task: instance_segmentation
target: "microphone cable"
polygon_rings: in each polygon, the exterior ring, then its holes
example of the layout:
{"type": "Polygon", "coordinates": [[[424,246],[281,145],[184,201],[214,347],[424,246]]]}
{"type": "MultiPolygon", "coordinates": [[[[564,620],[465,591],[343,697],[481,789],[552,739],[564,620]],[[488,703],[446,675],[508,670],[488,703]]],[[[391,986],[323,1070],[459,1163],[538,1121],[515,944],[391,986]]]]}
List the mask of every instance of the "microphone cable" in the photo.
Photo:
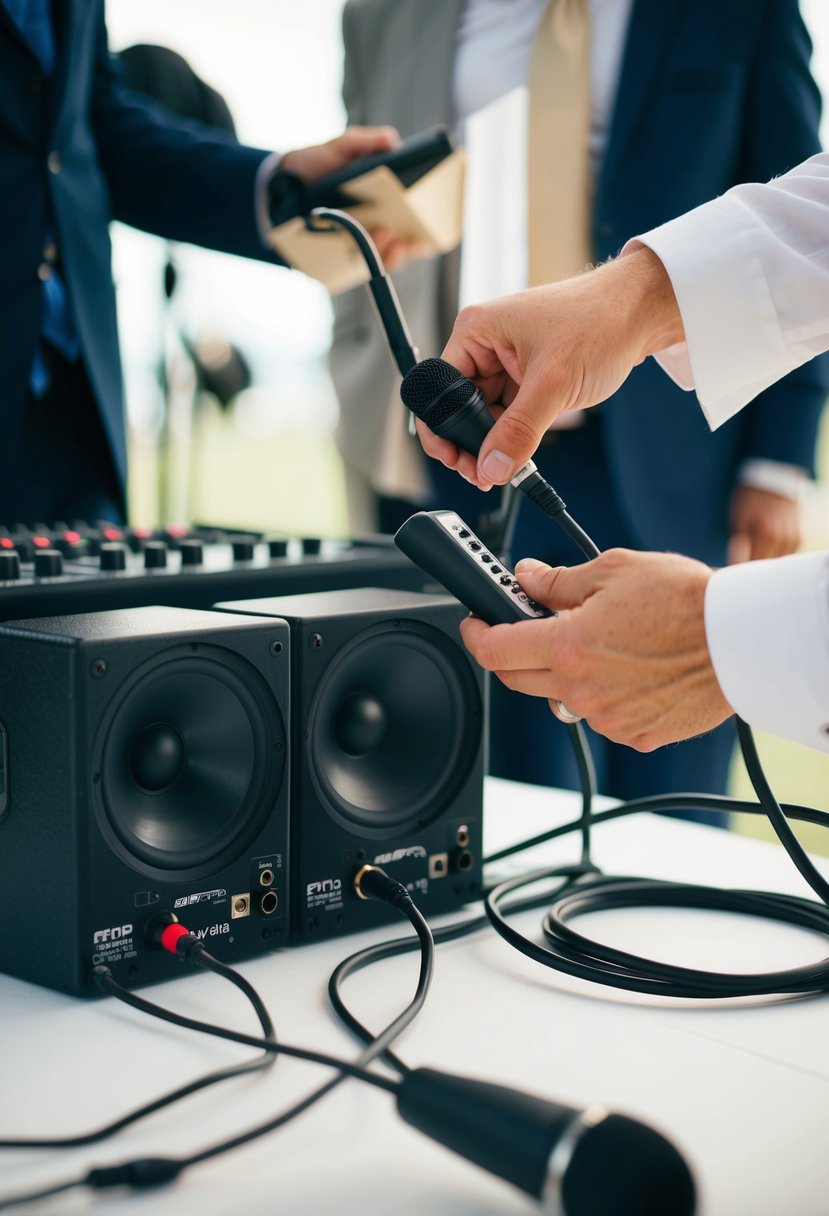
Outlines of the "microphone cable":
{"type": "MultiPolygon", "coordinates": [[[[570,923],[582,915],[619,908],[648,907],[677,907],[728,912],[786,923],[829,936],[829,884],[807,855],[794,832],[763,771],[751,728],[736,716],[737,733],[744,761],[759,803],[750,805],[765,814],[795,867],[821,903],[802,897],[629,877],[605,877],[590,861],[591,825],[598,820],[591,807],[595,784],[587,775],[592,765],[586,733],[569,727],[579,764],[584,804],[579,822],[585,876],[556,894],[542,922],[546,946],[523,935],[508,923],[502,901],[524,888],[557,875],[557,870],[543,870],[506,880],[484,894],[484,908],[489,921],[503,939],[536,962],[575,977],[613,987],[647,994],[704,999],[829,991],[829,956],[817,964],[767,973],[721,973],[663,963],[612,948],[575,931],[570,923]]],[[[735,809],[735,801],[691,793],[637,800],[616,807],[614,817],[642,810],[659,811],[685,809],[735,809]]],[[[579,545],[588,560],[600,552],[587,534],[579,545]]],[[[829,827],[829,817],[815,810],[813,821],[829,827]]],[[[496,854],[501,858],[515,849],[496,854]]]]}
{"type": "Polygon", "coordinates": [[[405,377],[419,362],[419,353],[414,345],[393,284],[384,267],[378,251],[369,233],[357,220],[346,212],[336,208],[316,207],[306,218],[306,225],[310,231],[320,233],[328,232],[337,227],[345,229],[356,243],[369,271],[368,286],[382,330],[387,340],[392,357],[401,377],[405,377]]]}
{"type": "MultiPolygon", "coordinates": [[[[155,1113],[215,1084],[269,1069],[277,1062],[276,1050],[266,1049],[252,1061],[244,1062],[211,1072],[137,1108],[95,1130],[74,1135],[31,1138],[0,1137],[0,1149],[66,1149],[82,1147],[105,1141],[122,1130],[155,1113]]],[[[262,1028],[265,1041],[277,1046],[276,1035],[267,1009],[253,988],[237,973],[228,968],[225,976],[240,989],[252,1005],[262,1028]]],[[[197,962],[207,969],[215,970],[222,965],[204,950],[197,962]]],[[[111,977],[103,966],[96,977],[99,987],[104,988],[111,977]]],[[[251,1038],[251,1045],[261,1046],[261,1040],[251,1038]]]]}
{"type": "MultiPolygon", "coordinates": [[[[767,814],[761,803],[720,795],[678,793],[632,800],[598,812],[591,810],[591,792],[583,783],[581,812],[577,818],[494,852],[483,859],[485,867],[556,839],[580,833],[583,850],[582,862],[542,869],[485,888],[486,913],[432,929],[436,946],[461,939],[493,925],[504,939],[537,962],[601,984],[611,984],[597,962],[598,952],[605,948],[581,938],[570,959],[559,964],[543,947],[510,927],[507,917],[546,906],[545,933],[558,934],[554,926],[564,906],[568,917],[620,907],[674,906],[737,912],[783,921],[803,928],[829,934],[829,912],[814,901],[759,892],[740,892],[660,882],[652,879],[605,877],[589,859],[589,842],[591,827],[639,813],[671,812],[689,808],[724,813],[767,814]],[[522,887],[557,881],[560,887],[552,897],[548,889],[534,895],[515,896],[522,887]]],[[[774,982],[757,987],[757,977],[723,976],[701,971],[709,990],[681,991],[670,983],[680,969],[644,960],[647,966],[665,974],[647,987],[628,982],[611,985],[662,996],[708,996],[714,998],[789,992],[819,992],[829,985],[829,967],[823,964],[804,978],[799,969],[795,986],[780,988],[780,977],[796,973],[775,973],[774,982]],[[753,987],[738,991],[745,979],[753,987]]],[[[329,980],[329,998],[337,1017],[363,1042],[371,1042],[372,1034],[348,1008],[341,990],[348,977],[382,960],[411,952],[417,945],[411,938],[401,938],[362,948],[339,964],[329,980]]],[[[781,804],[781,816],[829,829],[829,813],[796,804],[781,804]]],[[[386,1053],[386,1058],[403,1068],[403,1064],[386,1053]]],[[[574,727],[568,727],[577,747],[574,727]]]]}
{"type": "MultiPolygon", "coordinates": [[[[722,975],[665,965],[602,946],[575,932],[569,925],[577,916],[614,907],[657,906],[702,907],[785,921],[829,935],[829,884],[809,859],[790,826],[764,774],[749,725],[737,717],[737,733],[745,763],[759,803],[793,863],[824,907],[805,899],[752,892],[721,892],[714,888],[627,878],[603,878],[590,863],[590,813],[582,816],[582,863],[594,872],[558,895],[544,920],[545,948],[511,929],[500,909],[503,898],[541,880],[543,872],[501,883],[484,898],[485,911],[496,931],[519,950],[545,965],[601,983],[638,991],[683,996],[735,996],[825,990],[829,976],[829,959],[813,968],[799,968],[762,976],[722,975]]],[[[401,388],[402,401],[432,430],[468,452],[477,453],[494,420],[484,397],[476,385],[443,359],[425,359],[405,376],[401,388]]],[[[600,556],[599,547],[566,511],[565,503],[529,461],[511,481],[572,539],[587,560],[600,556]]],[[[573,736],[585,799],[591,797],[583,775],[589,752],[587,736],[583,733],[573,736]]],[[[699,794],[681,795],[680,808],[696,808],[702,805],[699,794]]],[[[655,800],[650,809],[664,809],[664,801],[655,800]]]]}
{"type": "MultiPolygon", "coordinates": [[[[172,1024],[247,1046],[260,1048],[268,1065],[280,1054],[336,1069],[337,1075],[274,1117],[231,1138],[183,1158],[156,1157],[142,1158],[111,1166],[91,1168],[84,1176],[37,1191],[0,1199],[0,1211],[39,1201],[66,1191],[83,1187],[98,1190],[124,1186],[137,1191],[170,1183],[187,1168],[241,1146],[279,1129],[306,1111],[349,1076],[396,1094],[399,1083],[369,1069],[369,1065],[384,1054],[423,1008],[434,971],[434,944],[429,926],[405,888],[376,867],[366,866],[360,876],[360,888],[366,898],[383,899],[407,918],[415,931],[411,946],[420,948],[421,961],[415,994],[405,1009],[371,1040],[355,1061],[348,1061],[329,1054],[278,1042],[266,1006],[256,991],[240,973],[209,954],[201,942],[176,921],[172,914],[160,914],[157,942],[167,950],[236,985],[253,1005],[265,1037],[251,1035],[187,1016],[161,1006],[118,984],[105,965],[97,965],[92,972],[100,989],[138,1011],[172,1024]]],[[[97,1131],[76,1137],[0,1140],[0,1148],[76,1147],[98,1142],[151,1113],[230,1075],[263,1067],[262,1059],[206,1076],[132,1112],[97,1131]]]]}

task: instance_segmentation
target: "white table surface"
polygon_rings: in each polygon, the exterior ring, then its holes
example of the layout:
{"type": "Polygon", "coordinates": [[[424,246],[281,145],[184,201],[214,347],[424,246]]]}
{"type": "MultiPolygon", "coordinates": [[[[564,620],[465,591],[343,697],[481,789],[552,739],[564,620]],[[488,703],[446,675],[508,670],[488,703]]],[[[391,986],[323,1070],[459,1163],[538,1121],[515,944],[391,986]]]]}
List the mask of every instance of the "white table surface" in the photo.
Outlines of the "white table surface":
{"type": "MultiPolygon", "coordinates": [[[[824,1216],[829,1210],[829,1008],[826,998],[708,1002],[647,998],[582,983],[531,963],[489,930],[439,949],[434,984],[425,1010],[399,1043],[404,1060],[509,1084],[579,1107],[595,1102],[657,1125],[683,1149],[698,1178],[704,1216],[824,1216]]],[[[232,1212],[309,1216],[424,1216],[519,1216],[535,1209],[521,1194],[422,1137],[396,1117],[391,1096],[351,1080],[280,1133],[187,1172],[174,1187],[141,1195],[72,1192],[36,1207],[39,1212],[224,1216],[232,1212]]],[[[161,1024],[110,1000],[83,1002],[0,975],[0,1128],[18,1135],[68,1134],[91,1128],[207,1070],[241,1059],[247,1050],[161,1024]]],[[[67,1152],[1,1153],[0,1196],[81,1175],[88,1167],[149,1155],[193,1152],[270,1116],[330,1075],[315,1066],[283,1058],[269,1074],[220,1085],[148,1119],[101,1146],[67,1152]]],[[[780,848],[705,827],[641,815],[596,827],[594,859],[609,872],[803,893],[805,886],[780,848]]],[[[820,959],[828,953],[823,938],[787,927],[714,913],[651,909],[594,914],[587,932],[637,953],[719,970],[774,970],[820,959]]],[[[265,997],[282,1040],[354,1056],[359,1049],[329,1011],[325,988],[330,971],[345,954],[392,933],[387,929],[255,959],[240,968],[265,997]]],[[[577,797],[489,779],[487,793],[489,849],[574,817],[577,797]]],[[[257,1032],[254,1018],[242,998],[218,978],[199,974],[144,990],[148,996],[188,1014],[257,1032]]],[[[379,1028],[409,999],[416,979],[416,954],[379,964],[349,981],[346,994],[357,1015],[379,1028]]],[[[578,839],[571,837],[501,866],[511,871],[578,856],[578,839]]],[[[540,934],[540,910],[515,918],[527,933],[540,934]]]]}

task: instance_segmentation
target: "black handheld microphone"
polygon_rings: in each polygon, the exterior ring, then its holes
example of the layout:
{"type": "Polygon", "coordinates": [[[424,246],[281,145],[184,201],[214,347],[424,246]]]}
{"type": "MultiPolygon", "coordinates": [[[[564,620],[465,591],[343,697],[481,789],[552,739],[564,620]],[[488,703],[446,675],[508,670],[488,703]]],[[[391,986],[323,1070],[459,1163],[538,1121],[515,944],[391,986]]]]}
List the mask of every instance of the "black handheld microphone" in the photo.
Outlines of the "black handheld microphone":
{"type": "MultiPolygon", "coordinates": [[[[460,448],[476,456],[494,421],[481,391],[452,365],[440,358],[426,358],[404,374],[401,386],[401,399],[409,410],[435,433],[454,442],[460,448]]],[[[537,470],[531,459],[509,481],[540,508],[547,517],[556,521],[571,537],[588,558],[598,556],[600,550],[567,513],[566,504],[537,470]]]]}
{"type": "MultiPolygon", "coordinates": [[[[428,358],[418,363],[405,374],[401,386],[401,399],[408,409],[435,433],[450,440],[463,450],[478,455],[485,436],[495,423],[483,395],[474,383],[462,375],[454,366],[439,358],[428,358]]],[[[511,484],[524,489],[523,483],[534,474],[540,480],[534,462],[528,461],[511,480],[511,484]]]]}
{"type": "Polygon", "coordinates": [[[691,1216],[696,1210],[695,1184],[690,1170],[679,1152],[663,1135],[643,1123],[593,1107],[580,1111],[507,1088],[427,1069],[407,1071],[397,1092],[397,1111],[412,1126],[481,1167],[505,1179],[541,1203],[543,1212],[553,1216],[691,1216]]]}

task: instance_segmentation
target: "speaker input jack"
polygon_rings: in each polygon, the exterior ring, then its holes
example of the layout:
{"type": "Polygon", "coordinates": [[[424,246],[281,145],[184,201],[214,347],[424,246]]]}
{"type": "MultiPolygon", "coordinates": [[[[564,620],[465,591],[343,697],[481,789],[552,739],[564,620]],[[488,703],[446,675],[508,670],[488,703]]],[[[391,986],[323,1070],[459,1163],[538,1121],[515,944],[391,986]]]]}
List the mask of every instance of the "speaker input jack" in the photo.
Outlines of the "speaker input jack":
{"type": "Polygon", "coordinates": [[[259,910],[262,915],[266,916],[270,916],[274,914],[278,906],[278,896],[275,891],[270,890],[259,897],[259,910]]]}
{"type": "Polygon", "coordinates": [[[376,869],[368,864],[364,864],[357,872],[354,877],[354,890],[359,899],[368,901],[371,896],[362,889],[362,882],[366,875],[376,869]]]}
{"type": "Polygon", "coordinates": [[[236,919],[246,917],[250,914],[250,896],[248,892],[243,894],[236,894],[231,897],[231,918],[236,919]]]}
{"type": "Polygon", "coordinates": [[[411,898],[407,889],[403,884],[392,878],[382,869],[370,864],[364,864],[354,877],[354,889],[359,898],[365,900],[376,899],[384,902],[395,908],[400,909],[404,903],[410,902],[411,898]]]}
{"type": "Polygon", "coordinates": [[[474,855],[469,849],[461,849],[457,851],[454,860],[455,869],[463,873],[469,870],[474,866],[474,855]]]}
{"type": "Polygon", "coordinates": [[[471,838],[469,829],[467,825],[463,824],[458,827],[456,833],[456,842],[462,849],[466,849],[468,847],[471,838]]]}
{"type": "Polygon", "coordinates": [[[259,885],[264,888],[268,888],[271,887],[274,881],[274,874],[272,869],[266,868],[259,873],[259,885]]]}

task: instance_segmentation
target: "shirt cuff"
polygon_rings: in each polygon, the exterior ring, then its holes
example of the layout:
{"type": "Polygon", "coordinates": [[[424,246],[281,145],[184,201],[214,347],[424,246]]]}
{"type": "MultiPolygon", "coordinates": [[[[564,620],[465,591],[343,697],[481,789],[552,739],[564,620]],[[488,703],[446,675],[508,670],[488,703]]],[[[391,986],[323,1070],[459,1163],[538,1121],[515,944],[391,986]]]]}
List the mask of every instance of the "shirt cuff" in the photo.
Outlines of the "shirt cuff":
{"type": "Polygon", "coordinates": [[[685,329],[686,343],[658,353],[658,362],[682,387],[694,387],[710,427],[714,430],[798,363],[783,339],[775,306],[755,244],[756,236],[751,214],[735,197],[723,196],[636,238],[637,242],[650,248],[662,261],[674,289],[685,329]]]}
{"type": "Polygon", "coordinates": [[[761,458],[752,458],[743,462],[738,471],[737,483],[776,494],[796,502],[800,502],[811,479],[808,471],[800,466],[761,458]]]}
{"type": "Polygon", "coordinates": [[[273,253],[273,248],[268,238],[272,225],[270,221],[268,185],[272,177],[278,170],[284,154],[277,152],[272,152],[264,158],[258,169],[255,181],[255,210],[257,225],[263,246],[273,253]]]}
{"type": "Polygon", "coordinates": [[[829,753],[829,553],[813,553],[769,560],[749,562],[717,570],[709,580],[705,602],[706,635],[713,666],[724,696],[737,714],[751,725],[829,753]]]}

